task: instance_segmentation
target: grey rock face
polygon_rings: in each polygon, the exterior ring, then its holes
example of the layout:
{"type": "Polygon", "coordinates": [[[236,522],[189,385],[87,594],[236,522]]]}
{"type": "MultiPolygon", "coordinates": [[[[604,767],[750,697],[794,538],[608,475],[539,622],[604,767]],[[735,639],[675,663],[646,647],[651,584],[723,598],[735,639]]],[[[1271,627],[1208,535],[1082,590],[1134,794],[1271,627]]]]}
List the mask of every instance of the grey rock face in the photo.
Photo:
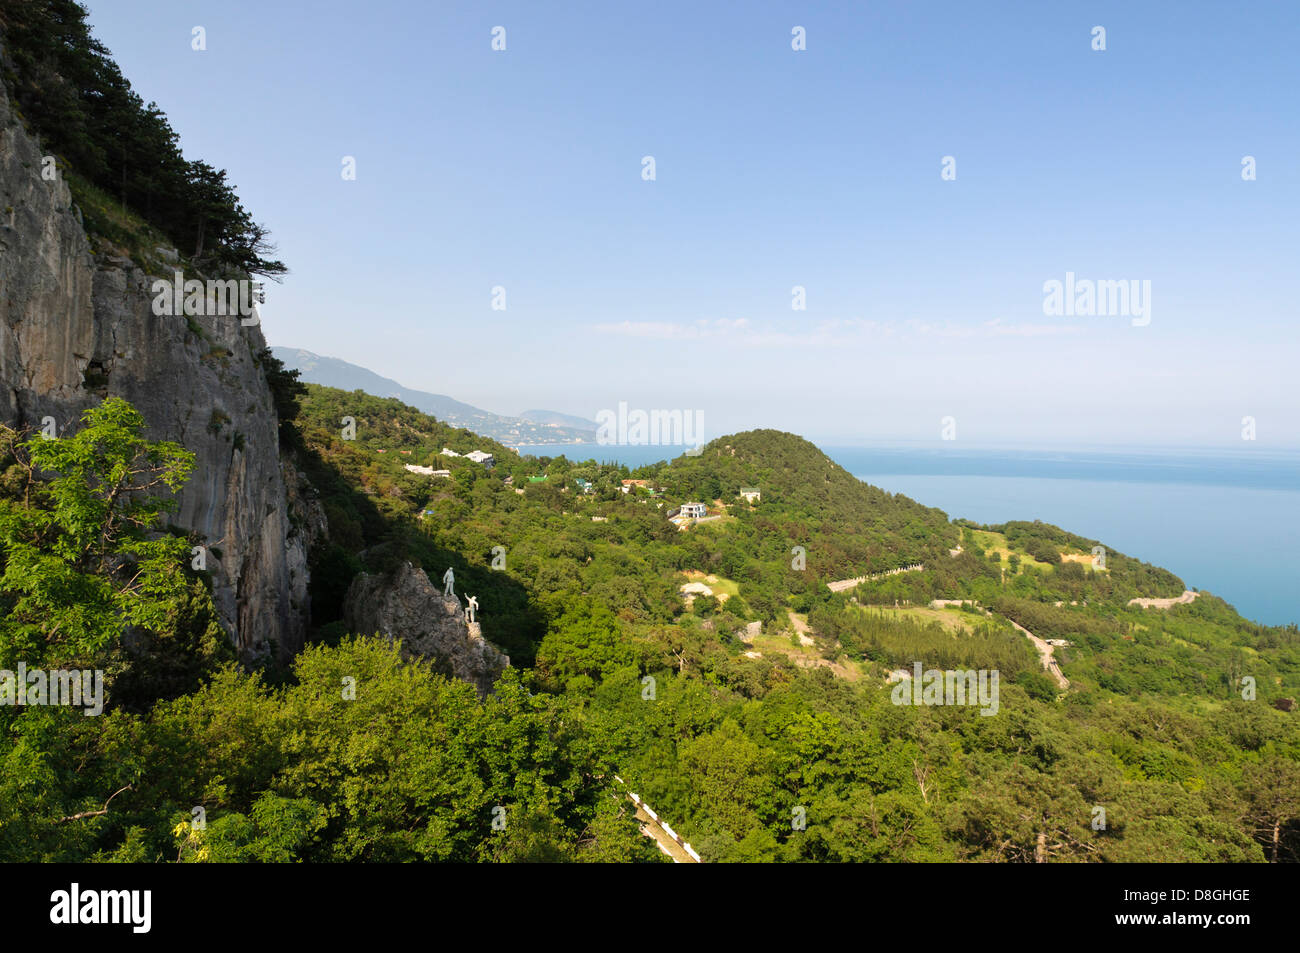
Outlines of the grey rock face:
{"type": "Polygon", "coordinates": [[[109,396],[121,396],[138,408],[149,423],[151,438],[177,441],[198,456],[194,473],[170,521],[205,538],[217,607],[230,634],[246,659],[273,652],[285,660],[301,647],[308,612],[305,534],[292,531],[272,396],[257,358],[266,344],[259,326],[241,326],[239,316],[160,316],[153,314],[153,279],[127,258],[93,254],[66,183],[42,179],[42,150],[12,113],[5,91],[0,86],[0,418],[11,425],[39,427],[42,417],[53,416],[60,429],[76,423],[82,411],[109,396]]]}
{"type": "Polygon", "coordinates": [[[407,561],[393,573],[385,575],[361,574],[353,580],[345,600],[344,616],[348,631],[361,635],[379,634],[401,641],[404,656],[416,655],[433,661],[437,670],[475,685],[481,695],[486,695],[495,680],[509,664],[509,658],[481,636],[478,623],[467,623],[460,600],[456,596],[446,597],[433,584],[423,570],[407,561]]]}

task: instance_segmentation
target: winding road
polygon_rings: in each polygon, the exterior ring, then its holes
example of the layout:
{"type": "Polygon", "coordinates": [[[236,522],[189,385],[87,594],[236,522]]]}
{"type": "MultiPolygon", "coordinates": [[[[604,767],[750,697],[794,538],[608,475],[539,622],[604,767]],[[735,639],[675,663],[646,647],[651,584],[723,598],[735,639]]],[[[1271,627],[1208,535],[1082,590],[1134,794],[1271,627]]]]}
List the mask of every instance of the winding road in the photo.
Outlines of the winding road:
{"type": "MultiPolygon", "coordinates": [[[[1068,689],[1070,682],[1063,674],[1057,661],[1054,657],[1055,646],[1036,636],[1020,624],[1009,618],[1007,620],[1016,629],[1028,637],[1039,653],[1043,669],[1053,677],[1062,690],[1068,689]]],[[[965,604],[979,605],[971,600],[953,599],[937,599],[931,601],[930,607],[938,609],[965,604]]],[[[986,616],[992,617],[993,613],[986,608],[980,607],[986,616]]]]}
{"type": "Polygon", "coordinates": [[[1135,598],[1128,601],[1129,606],[1139,606],[1143,608],[1149,608],[1168,609],[1175,605],[1188,604],[1195,600],[1199,593],[1191,590],[1185,590],[1181,596],[1166,598],[1135,598]]]}
{"type": "Polygon", "coordinates": [[[1029,638],[1039,653],[1043,669],[1053,676],[1062,690],[1068,689],[1070,682],[1063,674],[1058,663],[1054,657],[1055,646],[1050,645],[1013,620],[1008,619],[1012,626],[1029,638]]]}

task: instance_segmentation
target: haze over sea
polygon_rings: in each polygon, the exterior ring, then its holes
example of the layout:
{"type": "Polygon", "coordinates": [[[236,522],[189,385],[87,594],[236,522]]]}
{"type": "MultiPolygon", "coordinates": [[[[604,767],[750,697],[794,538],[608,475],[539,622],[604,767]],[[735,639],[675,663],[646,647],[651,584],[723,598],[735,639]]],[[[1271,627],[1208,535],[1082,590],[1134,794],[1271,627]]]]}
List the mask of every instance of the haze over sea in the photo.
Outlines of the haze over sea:
{"type": "MultiPolygon", "coordinates": [[[[1037,519],[1101,542],[1109,548],[1171,570],[1189,586],[1221,596],[1246,617],[1272,626],[1300,622],[1300,453],[1251,450],[1063,451],[967,450],[947,446],[907,449],[823,446],[823,452],[861,480],[945,511],[952,518],[964,517],[985,524],[1037,519]]],[[[684,447],[571,445],[521,447],[523,453],[618,462],[634,467],[680,455],[684,447]]]]}

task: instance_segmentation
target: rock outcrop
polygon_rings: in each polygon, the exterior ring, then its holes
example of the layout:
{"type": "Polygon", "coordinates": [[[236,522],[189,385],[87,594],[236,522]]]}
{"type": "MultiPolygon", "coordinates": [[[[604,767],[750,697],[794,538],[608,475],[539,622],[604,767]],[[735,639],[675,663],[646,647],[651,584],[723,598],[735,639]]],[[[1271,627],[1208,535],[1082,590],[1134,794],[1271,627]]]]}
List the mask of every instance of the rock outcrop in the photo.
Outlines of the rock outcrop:
{"type": "Polygon", "coordinates": [[[175,440],[197,455],[197,466],[169,521],[202,537],[208,547],[216,605],[229,632],[246,659],[273,652],[285,660],[300,648],[307,623],[307,556],[304,535],[294,530],[281,463],[276,412],[259,358],[266,345],[259,326],[243,326],[238,316],[158,316],[153,313],[150,287],[154,278],[126,257],[93,252],[62,174],[50,182],[42,177],[42,149],[17,118],[0,83],[0,419],[11,425],[37,427],[47,415],[61,428],[75,424],[82,411],[108,396],[121,396],[137,407],[149,423],[151,439],[175,440]]]}
{"type": "Polygon", "coordinates": [[[380,634],[402,642],[403,655],[423,657],[432,661],[436,670],[474,685],[485,696],[496,679],[509,664],[509,658],[481,636],[478,623],[467,623],[460,600],[456,596],[447,597],[435,587],[423,570],[407,562],[391,573],[382,575],[359,574],[353,581],[346,596],[344,614],[347,631],[362,635],[380,634]]]}

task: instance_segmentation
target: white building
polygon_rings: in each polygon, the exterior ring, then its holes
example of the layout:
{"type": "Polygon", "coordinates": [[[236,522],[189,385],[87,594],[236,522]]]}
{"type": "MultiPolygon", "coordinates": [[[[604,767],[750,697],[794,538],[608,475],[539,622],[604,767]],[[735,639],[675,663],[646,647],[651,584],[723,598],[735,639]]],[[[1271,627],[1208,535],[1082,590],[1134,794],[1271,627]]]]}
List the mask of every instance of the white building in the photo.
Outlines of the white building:
{"type": "Polygon", "coordinates": [[[474,462],[490,467],[494,465],[495,461],[493,454],[478,450],[473,450],[463,455],[453,450],[444,447],[441,451],[441,455],[453,457],[463,457],[474,462]]]}
{"type": "Polygon", "coordinates": [[[450,471],[445,469],[437,469],[436,468],[407,464],[403,466],[407,471],[418,474],[436,477],[450,477],[450,471]]]}
{"type": "Polygon", "coordinates": [[[747,487],[743,486],[739,488],[739,495],[750,503],[757,503],[761,498],[761,493],[758,487],[747,487]]]}
{"type": "Polygon", "coordinates": [[[703,503],[697,503],[694,502],[682,504],[679,515],[684,518],[699,519],[707,516],[707,505],[703,503]]]}

